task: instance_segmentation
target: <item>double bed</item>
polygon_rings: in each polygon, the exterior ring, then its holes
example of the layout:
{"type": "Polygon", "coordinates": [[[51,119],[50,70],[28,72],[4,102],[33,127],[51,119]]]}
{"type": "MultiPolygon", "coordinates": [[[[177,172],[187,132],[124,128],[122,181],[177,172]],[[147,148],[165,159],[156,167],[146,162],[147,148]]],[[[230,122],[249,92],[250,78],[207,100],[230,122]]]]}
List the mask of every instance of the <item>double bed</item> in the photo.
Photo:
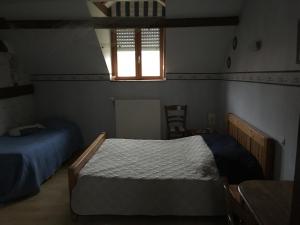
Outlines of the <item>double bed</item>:
{"type": "MultiPolygon", "coordinates": [[[[194,136],[173,140],[141,140],[105,139],[105,134],[101,134],[69,168],[69,183],[71,202],[71,210],[78,215],[173,215],[196,216],[212,216],[225,214],[225,206],[223,190],[223,176],[241,167],[244,163],[249,161],[251,157],[255,162],[250,168],[258,167],[257,175],[250,173],[244,179],[271,177],[273,156],[272,140],[267,136],[233,114],[228,114],[228,134],[231,139],[225,139],[221,136],[214,137],[210,136],[194,136]],[[234,161],[241,162],[236,168],[226,168],[234,161]],[[228,155],[223,154],[225,150],[232,153],[228,155]],[[245,149],[241,155],[240,146],[245,149]],[[228,164],[223,165],[227,156],[228,164]],[[243,159],[243,154],[250,157],[243,159]],[[225,167],[228,171],[221,169],[225,167]]],[[[239,182],[242,178],[231,177],[232,182],[239,182]]]]}

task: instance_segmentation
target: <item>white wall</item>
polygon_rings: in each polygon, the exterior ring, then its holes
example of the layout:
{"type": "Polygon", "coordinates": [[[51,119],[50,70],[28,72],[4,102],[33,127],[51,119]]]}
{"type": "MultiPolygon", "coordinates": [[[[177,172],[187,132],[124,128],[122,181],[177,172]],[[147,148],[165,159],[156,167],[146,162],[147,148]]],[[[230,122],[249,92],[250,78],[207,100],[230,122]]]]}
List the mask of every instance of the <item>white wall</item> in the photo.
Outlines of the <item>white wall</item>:
{"type": "MultiPolygon", "coordinates": [[[[300,19],[299,13],[300,1],[294,0],[289,1],[277,0],[247,0],[244,6],[243,13],[241,17],[241,21],[236,34],[238,38],[238,49],[234,51],[230,48],[229,54],[232,58],[232,69],[223,69],[227,72],[260,71],[273,71],[300,70],[300,65],[296,64],[297,28],[297,20],[300,19]],[[255,50],[255,41],[262,40],[262,48],[259,52],[255,50]]],[[[220,86],[224,89],[221,95],[223,104],[220,108],[224,108],[224,112],[232,112],[240,116],[271,136],[276,140],[276,151],[275,172],[276,178],[285,179],[293,179],[295,161],[298,120],[300,109],[300,88],[287,86],[266,84],[248,83],[226,81],[220,86]],[[285,145],[281,144],[285,137],[285,145]]],[[[285,73],[270,73],[275,77],[285,73]]],[[[256,76],[266,76],[263,73],[256,76]]]]}
{"type": "Polygon", "coordinates": [[[112,72],[112,67],[110,66],[112,62],[111,55],[111,33],[110,29],[95,29],[96,34],[99,42],[103,57],[104,57],[106,64],[107,71],[111,74],[112,72]]]}
{"type": "MultiPolygon", "coordinates": [[[[85,28],[68,27],[61,29],[24,29],[0,30],[0,39],[5,40],[14,47],[16,54],[24,65],[24,70],[29,74],[82,74],[87,73],[91,74],[98,73],[107,73],[107,69],[105,63],[94,29],[90,28],[85,28]]],[[[0,2],[0,16],[9,19],[89,19],[90,15],[85,0],[30,0],[26,1],[18,0],[5,0],[0,2]]]]}
{"type": "Polygon", "coordinates": [[[0,82],[0,88],[4,87],[13,86],[13,83],[10,72],[10,68],[9,57],[10,57],[9,53],[5,52],[0,52],[0,75],[1,73],[0,82]]]}
{"type": "Polygon", "coordinates": [[[94,30],[90,28],[81,29],[77,28],[73,29],[60,29],[26,30],[18,30],[0,31],[0,38],[5,40],[14,46],[16,54],[24,66],[25,72],[29,74],[81,74],[108,73],[107,68],[94,30]]]}
{"type": "MultiPolygon", "coordinates": [[[[151,82],[119,82],[101,81],[97,82],[85,81],[77,82],[39,82],[35,83],[36,91],[36,99],[38,111],[38,115],[43,117],[54,116],[63,116],[77,122],[81,128],[87,143],[91,141],[98,132],[106,131],[109,137],[115,136],[114,106],[111,97],[118,99],[161,99],[161,105],[174,104],[188,104],[187,127],[192,128],[207,127],[207,113],[211,112],[215,112],[218,98],[218,94],[214,89],[216,81],[173,81],[151,82]]],[[[162,127],[162,132],[165,133],[165,116],[163,110],[161,116],[163,122],[162,127]]]]}
{"type": "MultiPolygon", "coordinates": [[[[111,62],[111,33],[110,29],[95,29],[96,35],[101,48],[102,54],[105,60],[107,69],[110,74],[112,73],[111,62]]],[[[107,16],[92,3],[94,2],[88,1],[87,0],[87,4],[89,12],[92,17],[105,17],[107,16]]]]}
{"type": "MultiPolygon", "coordinates": [[[[230,42],[236,28],[235,26],[228,26],[224,27],[203,27],[181,28],[171,28],[167,29],[166,36],[167,55],[166,62],[166,73],[211,73],[222,72],[223,64],[228,47],[228,43],[230,42]]],[[[185,1],[179,0],[167,0],[166,5],[166,18],[173,18],[203,17],[226,16],[239,16],[243,0],[229,0],[220,2],[219,0],[189,0],[185,1]]]]}
{"type": "Polygon", "coordinates": [[[191,28],[173,28],[167,29],[166,46],[166,73],[211,73],[222,72],[224,60],[227,54],[228,47],[228,43],[230,43],[236,28],[234,27],[200,27],[202,28],[193,27],[191,28]]]}
{"type": "MultiPolygon", "coordinates": [[[[4,134],[10,129],[19,126],[24,125],[28,125],[34,121],[34,101],[32,95],[27,95],[25,96],[21,96],[10,98],[0,99],[0,135],[4,134]]],[[[0,88],[13,87],[16,81],[19,85],[28,84],[30,83],[28,76],[28,74],[23,73],[22,68],[17,57],[15,59],[15,55],[10,53],[4,52],[0,52],[0,88]],[[13,57],[14,63],[10,63],[13,57]]]]}
{"type": "Polygon", "coordinates": [[[300,1],[294,0],[285,1],[281,0],[268,0],[260,1],[256,0],[252,1],[246,0],[244,6],[243,13],[241,16],[241,22],[238,28],[237,34],[238,38],[238,47],[236,51],[231,50],[230,53],[233,63],[231,71],[248,71],[287,70],[300,69],[300,65],[295,63],[296,59],[297,31],[297,24],[300,17],[299,15],[300,1]],[[260,40],[262,41],[262,49],[259,51],[255,51],[255,41],[260,40]]]}

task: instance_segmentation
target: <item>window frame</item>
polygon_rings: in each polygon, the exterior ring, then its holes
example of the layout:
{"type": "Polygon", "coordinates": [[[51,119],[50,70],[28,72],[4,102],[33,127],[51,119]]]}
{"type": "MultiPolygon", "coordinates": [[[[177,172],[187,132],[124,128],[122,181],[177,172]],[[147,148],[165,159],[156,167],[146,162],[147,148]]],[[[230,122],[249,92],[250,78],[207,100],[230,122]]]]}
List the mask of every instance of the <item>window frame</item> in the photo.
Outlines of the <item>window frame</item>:
{"type": "Polygon", "coordinates": [[[142,76],[142,57],[141,53],[142,53],[141,33],[141,29],[139,28],[135,28],[135,60],[136,72],[135,76],[129,77],[120,77],[118,76],[117,47],[117,39],[116,30],[118,29],[112,29],[111,32],[111,48],[112,76],[112,80],[120,81],[125,80],[164,80],[165,76],[165,29],[159,27],[160,35],[160,75],[158,76],[142,76]]]}

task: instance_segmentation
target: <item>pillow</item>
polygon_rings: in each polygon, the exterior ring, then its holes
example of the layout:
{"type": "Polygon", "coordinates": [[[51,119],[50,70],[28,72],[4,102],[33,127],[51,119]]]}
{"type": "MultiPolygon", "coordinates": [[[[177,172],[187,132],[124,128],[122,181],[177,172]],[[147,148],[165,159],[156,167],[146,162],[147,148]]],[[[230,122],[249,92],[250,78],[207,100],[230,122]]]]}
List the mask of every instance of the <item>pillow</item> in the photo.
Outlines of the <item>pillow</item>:
{"type": "Polygon", "coordinates": [[[9,136],[22,136],[27,135],[40,131],[40,130],[45,128],[46,127],[41,124],[32,124],[34,125],[30,125],[19,127],[14,128],[10,130],[9,131],[9,136]]]}

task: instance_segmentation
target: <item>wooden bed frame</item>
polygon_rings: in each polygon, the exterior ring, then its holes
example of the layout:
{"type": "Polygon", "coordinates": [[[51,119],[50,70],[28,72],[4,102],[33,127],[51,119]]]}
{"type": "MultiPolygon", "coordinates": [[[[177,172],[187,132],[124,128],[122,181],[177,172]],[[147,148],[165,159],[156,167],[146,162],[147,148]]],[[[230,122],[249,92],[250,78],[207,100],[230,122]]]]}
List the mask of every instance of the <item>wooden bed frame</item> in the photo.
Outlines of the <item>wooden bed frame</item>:
{"type": "Polygon", "coordinates": [[[259,163],[262,168],[265,179],[273,179],[273,172],[274,150],[274,141],[266,134],[259,130],[240,118],[233,114],[229,113],[227,121],[228,122],[227,127],[228,134],[231,136],[257,159],[259,163]]]}
{"type": "MultiPolygon", "coordinates": [[[[264,175],[267,179],[271,179],[273,174],[273,142],[271,138],[267,135],[255,128],[245,121],[238,117],[233,114],[228,114],[228,134],[234,138],[246,149],[257,159],[261,166],[263,170],[264,175]]],[[[69,168],[68,172],[69,182],[69,186],[70,196],[77,182],[78,176],[80,171],[99,148],[102,144],[106,138],[106,133],[101,133],[94,141],[82,154],[69,168]]]]}
{"type": "Polygon", "coordinates": [[[70,196],[71,196],[72,191],[76,184],[78,179],[79,173],[80,171],[91,158],[99,148],[105,140],[106,138],[106,133],[104,132],[100,134],[92,143],[78,158],[68,169],[69,190],[70,196]]]}

